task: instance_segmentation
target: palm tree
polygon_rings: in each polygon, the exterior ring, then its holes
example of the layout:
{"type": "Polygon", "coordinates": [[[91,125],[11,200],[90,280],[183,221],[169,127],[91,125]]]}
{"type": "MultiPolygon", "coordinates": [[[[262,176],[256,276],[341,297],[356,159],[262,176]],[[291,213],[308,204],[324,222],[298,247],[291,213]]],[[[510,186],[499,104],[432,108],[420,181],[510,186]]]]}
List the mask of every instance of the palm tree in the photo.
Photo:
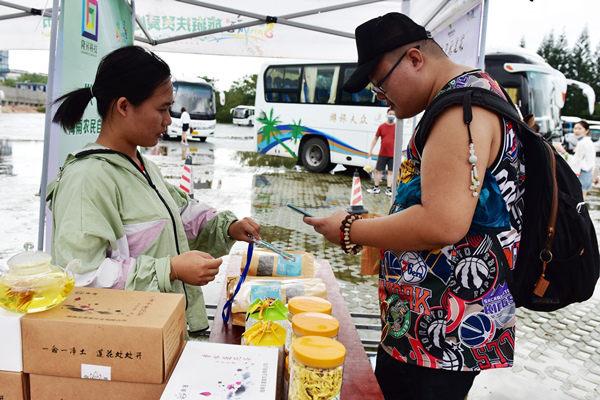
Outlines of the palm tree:
{"type": "Polygon", "coordinates": [[[301,119],[299,119],[298,122],[293,121],[290,132],[291,133],[291,137],[294,141],[294,143],[297,143],[298,139],[302,137],[303,133],[303,127],[301,124],[301,119]]]}
{"type": "Polygon", "coordinates": [[[270,109],[269,116],[262,117],[255,119],[260,123],[264,125],[257,131],[264,136],[262,141],[266,141],[266,143],[270,144],[272,138],[285,149],[292,157],[297,158],[297,155],[286,145],[277,137],[280,132],[278,125],[281,122],[278,118],[273,116],[273,108],[270,109]]]}
{"type": "Polygon", "coordinates": [[[263,135],[263,140],[261,141],[266,141],[267,144],[270,144],[272,137],[276,137],[280,132],[277,126],[281,121],[277,117],[273,117],[273,107],[270,111],[268,116],[265,115],[255,119],[260,123],[264,125],[259,129],[259,133],[263,135]]]}

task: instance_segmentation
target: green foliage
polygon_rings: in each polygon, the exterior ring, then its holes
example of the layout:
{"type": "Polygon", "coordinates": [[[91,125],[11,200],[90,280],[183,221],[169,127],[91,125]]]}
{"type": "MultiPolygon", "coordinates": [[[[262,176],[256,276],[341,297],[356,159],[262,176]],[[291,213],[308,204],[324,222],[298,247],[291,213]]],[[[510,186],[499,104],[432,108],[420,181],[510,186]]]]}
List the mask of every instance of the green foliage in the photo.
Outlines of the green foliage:
{"type": "Polygon", "coordinates": [[[229,90],[225,91],[225,105],[221,106],[219,100],[217,103],[217,122],[222,123],[232,123],[231,109],[239,105],[254,105],[255,101],[257,74],[245,76],[233,83],[229,90]]]}
{"type": "Polygon", "coordinates": [[[19,82],[40,83],[48,84],[47,83],[47,76],[42,74],[34,73],[24,73],[20,75],[20,77],[16,80],[19,82]]]}
{"type": "Polygon", "coordinates": [[[42,74],[32,73],[23,73],[16,79],[11,78],[7,78],[1,81],[0,80],[0,85],[11,87],[16,87],[17,83],[25,82],[32,83],[42,83],[47,84],[47,76],[42,74]]]}
{"type": "Polygon", "coordinates": [[[1,85],[9,87],[16,87],[16,80],[8,78],[0,82],[1,85]]]}

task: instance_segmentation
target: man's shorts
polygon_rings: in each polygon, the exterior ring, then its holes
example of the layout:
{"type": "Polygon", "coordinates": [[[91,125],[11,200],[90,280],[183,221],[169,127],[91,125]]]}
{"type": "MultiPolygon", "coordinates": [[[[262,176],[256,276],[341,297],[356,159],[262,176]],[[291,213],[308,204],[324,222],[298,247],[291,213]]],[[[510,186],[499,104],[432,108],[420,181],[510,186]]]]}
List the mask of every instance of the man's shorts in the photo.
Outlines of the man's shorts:
{"type": "Polygon", "coordinates": [[[392,171],[393,169],[393,157],[391,157],[379,156],[377,160],[376,166],[376,170],[381,172],[385,171],[387,165],[387,171],[392,171]]]}

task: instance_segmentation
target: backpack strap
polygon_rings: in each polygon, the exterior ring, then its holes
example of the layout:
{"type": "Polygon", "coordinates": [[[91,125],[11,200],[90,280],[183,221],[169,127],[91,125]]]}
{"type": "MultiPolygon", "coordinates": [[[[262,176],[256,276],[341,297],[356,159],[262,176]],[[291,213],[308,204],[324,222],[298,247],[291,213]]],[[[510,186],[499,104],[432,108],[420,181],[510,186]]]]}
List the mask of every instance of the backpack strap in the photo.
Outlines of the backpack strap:
{"type": "Polygon", "coordinates": [[[558,210],[558,187],[556,165],[556,160],[552,146],[542,139],[545,149],[548,153],[550,163],[552,183],[552,193],[550,215],[549,215],[545,247],[540,251],[539,258],[542,263],[542,273],[536,282],[533,293],[539,297],[544,297],[550,283],[545,277],[545,273],[548,265],[553,259],[552,248],[556,231],[556,226],[558,210]]]}
{"type": "Polygon", "coordinates": [[[463,120],[467,126],[471,123],[473,118],[472,109],[473,105],[481,107],[486,109],[517,124],[527,127],[528,131],[532,132],[523,121],[519,111],[510,100],[506,93],[508,101],[495,93],[487,89],[475,87],[466,87],[464,88],[454,89],[441,94],[433,100],[423,115],[417,127],[415,137],[415,145],[418,152],[422,154],[424,148],[432,127],[436,119],[445,111],[449,108],[455,106],[463,106],[463,120]]]}
{"type": "Polygon", "coordinates": [[[440,95],[433,101],[425,112],[417,128],[415,136],[415,145],[419,154],[422,154],[426,141],[436,118],[449,107],[462,105],[463,111],[463,119],[468,131],[470,145],[472,141],[470,126],[473,116],[471,106],[475,105],[484,108],[500,116],[509,120],[519,126],[517,133],[521,140],[527,141],[533,152],[535,147],[546,154],[550,168],[550,178],[552,183],[551,206],[546,231],[546,244],[539,254],[539,258],[542,263],[542,273],[534,286],[534,294],[542,298],[550,285],[545,276],[546,268],[553,258],[552,249],[555,236],[558,211],[558,190],[556,153],[552,146],[538,133],[534,132],[523,120],[520,112],[504,89],[501,88],[506,99],[487,89],[472,87],[466,87],[448,91],[440,95]]]}

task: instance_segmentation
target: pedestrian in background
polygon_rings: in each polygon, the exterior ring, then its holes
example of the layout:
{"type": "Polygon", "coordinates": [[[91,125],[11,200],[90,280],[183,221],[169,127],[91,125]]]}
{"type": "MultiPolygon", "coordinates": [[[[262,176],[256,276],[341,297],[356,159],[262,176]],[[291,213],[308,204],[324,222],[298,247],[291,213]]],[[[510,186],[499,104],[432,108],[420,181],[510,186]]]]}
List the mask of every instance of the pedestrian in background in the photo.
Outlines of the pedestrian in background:
{"type": "Polygon", "coordinates": [[[565,159],[569,164],[573,170],[578,176],[581,183],[584,196],[586,196],[592,185],[593,175],[593,171],[595,166],[596,154],[595,146],[590,136],[590,127],[588,121],[582,120],[575,124],[573,131],[576,141],[575,151],[573,155],[569,154],[561,144],[554,144],[555,148],[565,159]]]}
{"type": "Polygon", "coordinates": [[[182,144],[186,145],[188,144],[187,139],[187,133],[190,127],[191,118],[185,107],[182,107],[181,112],[182,134],[182,144]]]}
{"type": "Polygon", "coordinates": [[[381,143],[373,178],[374,180],[374,187],[366,191],[374,195],[380,193],[380,185],[383,175],[386,175],[386,187],[385,194],[391,197],[392,193],[393,164],[395,140],[395,112],[390,108],[387,113],[387,118],[385,122],[379,126],[375,135],[371,143],[367,158],[370,160],[374,148],[378,140],[381,139],[381,143]]]}

